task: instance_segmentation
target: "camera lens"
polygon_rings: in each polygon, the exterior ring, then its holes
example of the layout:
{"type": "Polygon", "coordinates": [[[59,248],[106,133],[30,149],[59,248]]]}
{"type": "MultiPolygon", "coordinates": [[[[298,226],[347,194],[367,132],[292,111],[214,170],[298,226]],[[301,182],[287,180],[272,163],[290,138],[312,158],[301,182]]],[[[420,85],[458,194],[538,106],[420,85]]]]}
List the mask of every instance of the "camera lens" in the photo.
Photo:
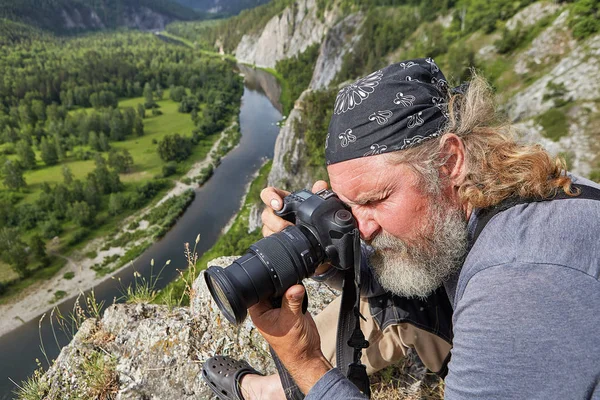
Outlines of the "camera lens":
{"type": "Polygon", "coordinates": [[[322,252],[317,241],[308,229],[295,226],[290,226],[280,232],[264,238],[252,245],[246,254],[226,268],[212,266],[208,268],[205,274],[206,283],[213,298],[224,315],[231,322],[238,325],[247,317],[247,309],[262,300],[281,296],[288,288],[314,273],[315,269],[323,259],[322,252]]]}

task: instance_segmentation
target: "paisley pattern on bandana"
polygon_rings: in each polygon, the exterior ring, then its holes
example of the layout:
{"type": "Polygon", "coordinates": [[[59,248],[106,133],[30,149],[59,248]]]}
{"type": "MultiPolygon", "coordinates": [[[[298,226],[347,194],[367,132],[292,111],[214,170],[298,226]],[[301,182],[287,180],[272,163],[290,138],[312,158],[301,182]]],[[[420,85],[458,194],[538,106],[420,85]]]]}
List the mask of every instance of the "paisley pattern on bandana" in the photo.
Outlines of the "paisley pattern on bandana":
{"type": "Polygon", "coordinates": [[[376,121],[379,125],[383,125],[388,122],[389,118],[394,114],[392,112],[388,110],[383,110],[385,111],[378,111],[370,115],[369,118],[370,121],[376,121]]]}
{"type": "Polygon", "coordinates": [[[347,147],[349,143],[351,143],[356,142],[356,138],[357,137],[352,134],[352,129],[348,129],[344,132],[339,134],[338,138],[341,140],[341,146],[343,147],[347,147]]]}
{"type": "Polygon", "coordinates": [[[363,155],[365,156],[368,156],[381,154],[387,150],[387,145],[384,145],[374,144],[370,146],[370,151],[369,151],[363,155]]]}
{"type": "Polygon", "coordinates": [[[401,92],[400,92],[396,94],[396,98],[394,100],[394,104],[401,105],[405,107],[407,107],[412,106],[415,100],[415,96],[409,95],[405,95],[401,92]]]}
{"type": "Polygon", "coordinates": [[[407,69],[414,66],[415,66],[419,65],[414,62],[410,61],[408,62],[402,62],[398,64],[398,65],[404,69],[407,69]]]}
{"type": "Polygon", "coordinates": [[[378,86],[383,74],[381,70],[380,70],[358,80],[354,83],[340,90],[337,95],[334,107],[334,114],[341,114],[353,109],[358,105],[368,98],[370,94],[374,92],[376,86],[378,86]]]}
{"type": "Polygon", "coordinates": [[[391,151],[403,150],[444,134],[448,120],[448,103],[450,94],[446,78],[432,58],[421,58],[393,64],[356,81],[338,92],[331,121],[326,140],[326,161],[328,165],[356,158],[374,156],[391,151]],[[336,135],[338,140],[331,140],[336,135]]]}

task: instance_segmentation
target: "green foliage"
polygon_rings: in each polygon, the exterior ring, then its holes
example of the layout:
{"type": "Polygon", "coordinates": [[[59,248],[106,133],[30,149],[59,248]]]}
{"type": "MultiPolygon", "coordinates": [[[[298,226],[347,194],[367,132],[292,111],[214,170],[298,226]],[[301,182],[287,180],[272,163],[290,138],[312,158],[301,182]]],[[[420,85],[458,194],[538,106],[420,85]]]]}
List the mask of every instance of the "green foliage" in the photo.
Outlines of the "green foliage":
{"type": "Polygon", "coordinates": [[[25,245],[21,240],[17,229],[15,228],[2,227],[0,230],[0,258],[5,262],[11,265],[16,272],[22,277],[27,276],[27,253],[25,250],[25,245]]]}
{"type": "Polygon", "coordinates": [[[36,164],[36,159],[35,154],[30,144],[26,140],[22,140],[17,143],[16,150],[21,166],[25,169],[31,169],[35,168],[36,164]]]}
{"type": "Polygon", "coordinates": [[[491,33],[496,29],[497,21],[506,21],[520,10],[535,0],[521,0],[517,1],[509,0],[459,0],[456,6],[457,14],[456,22],[460,24],[460,30],[469,33],[481,29],[486,33],[491,33]]]}
{"type": "Polygon", "coordinates": [[[167,163],[162,167],[162,173],[163,177],[168,177],[173,175],[177,173],[177,163],[173,161],[171,161],[167,163]]]}
{"type": "Polygon", "coordinates": [[[145,218],[152,225],[157,225],[168,228],[175,224],[177,219],[191,203],[195,197],[195,193],[192,189],[185,191],[182,195],[171,197],[159,206],[154,208],[145,218]]]}
{"type": "Polygon", "coordinates": [[[303,105],[302,116],[297,122],[296,131],[303,136],[307,147],[308,161],[308,167],[315,172],[311,175],[317,179],[326,179],[325,164],[325,143],[329,134],[328,131],[329,122],[331,117],[331,110],[335,101],[337,91],[334,89],[326,91],[316,91],[312,92],[306,97],[303,105]]]}
{"type": "Polygon", "coordinates": [[[127,149],[123,149],[119,151],[115,150],[110,150],[108,158],[108,165],[120,173],[125,173],[130,171],[133,165],[134,161],[131,155],[127,149]]]}
{"type": "Polygon", "coordinates": [[[127,11],[132,10],[138,13],[142,12],[141,7],[147,8],[156,13],[163,14],[167,19],[184,20],[192,20],[200,16],[190,9],[181,6],[174,2],[155,0],[3,0],[0,4],[0,17],[15,21],[23,22],[31,25],[59,33],[78,32],[85,30],[93,30],[101,27],[116,28],[127,24],[127,18],[132,18],[127,11]],[[65,22],[66,16],[77,21],[79,27],[68,27],[65,22]]]}
{"type": "Polygon", "coordinates": [[[314,68],[319,52],[319,44],[316,43],[308,47],[303,52],[294,57],[278,61],[275,68],[282,76],[288,84],[289,91],[289,95],[286,102],[282,104],[284,110],[284,114],[288,114],[293,107],[293,103],[308,86],[311,80],[314,68]]]}
{"type": "Polygon", "coordinates": [[[47,394],[50,389],[49,384],[43,379],[44,371],[40,364],[33,374],[20,384],[14,393],[18,400],[42,400],[47,398],[47,394]]]}
{"type": "Polygon", "coordinates": [[[158,144],[158,154],[163,161],[183,161],[191,154],[192,148],[192,144],[189,138],[178,134],[171,134],[165,136],[158,144]]]}
{"type": "Polygon", "coordinates": [[[558,108],[553,108],[543,113],[537,117],[537,122],[543,127],[544,131],[544,135],[554,141],[558,141],[562,137],[568,134],[568,122],[567,117],[565,113],[562,109],[558,108]]]}
{"type": "Polygon", "coordinates": [[[75,222],[79,225],[83,226],[87,226],[91,225],[94,221],[95,215],[95,210],[88,205],[85,201],[78,201],[69,205],[69,209],[68,214],[69,218],[75,222]]]}
{"type": "Polygon", "coordinates": [[[74,272],[70,271],[63,274],[63,279],[68,280],[70,280],[74,278],[75,274],[74,272]]]}
{"type": "Polygon", "coordinates": [[[2,176],[3,183],[8,189],[15,190],[19,190],[27,186],[23,175],[23,169],[18,161],[14,161],[9,159],[4,161],[2,168],[0,172],[2,176]]]}
{"type": "Polygon", "coordinates": [[[43,137],[40,145],[41,157],[44,163],[48,166],[55,165],[58,161],[58,155],[56,151],[56,147],[53,141],[49,141],[44,137],[43,137]]]}
{"type": "Polygon", "coordinates": [[[64,298],[67,294],[67,292],[62,290],[56,290],[54,294],[53,299],[49,300],[50,304],[56,303],[58,301],[64,298]]]}
{"type": "Polygon", "coordinates": [[[576,0],[571,7],[569,21],[569,25],[573,30],[573,36],[580,40],[584,39],[600,31],[600,3],[596,0],[576,0]]]}
{"type": "Polygon", "coordinates": [[[213,174],[214,170],[213,164],[210,164],[206,167],[202,168],[199,175],[195,177],[196,183],[200,186],[204,184],[213,174]]]}

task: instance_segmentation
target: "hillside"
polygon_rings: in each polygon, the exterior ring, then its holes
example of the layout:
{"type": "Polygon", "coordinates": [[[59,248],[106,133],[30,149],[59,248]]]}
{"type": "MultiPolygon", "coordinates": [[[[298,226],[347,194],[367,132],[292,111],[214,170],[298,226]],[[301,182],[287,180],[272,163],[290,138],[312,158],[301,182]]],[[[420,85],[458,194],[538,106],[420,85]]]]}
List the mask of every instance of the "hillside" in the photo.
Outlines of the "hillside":
{"type": "MultiPolygon", "coordinates": [[[[13,22],[19,22],[57,33],[70,33],[88,30],[95,30],[111,28],[126,27],[146,30],[161,29],[168,23],[179,20],[190,20],[198,18],[199,14],[177,3],[167,0],[13,0],[0,0],[0,17],[13,22]]],[[[2,26],[9,22],[1,22],[2,26]]]]}
{"type": "MultiPolygon", "coordinates": [[[[376,0],[275,0],[270,3],[242,12],[238,16],[215,23],[179,22],[167,26],[167,31],[195,43],[206,50],[229,53],[241,62],[267,69],[278,77],[283,88],[282,101],[287,118],[278,136],[272,165],[266,168],[250,190],[254,195],[267,184],[293,190],[308,186],[317,178],[326,178],[323,145],[335,96],[341,85],[391,63],[415,57],[434,56],[452,85],[468,79],[472,67],[481,72],[494,87],[501,113],[518,128],[522,140],[540,144],[552,153],[565,158],[571,171],[600,181],[600,14],[598,2],[589,0],[560,1],[462,0],[376,0]]],[[[58,393],[69,386],[85,387],[87,375],[71,378],[71,365],[84,365],[74,369],[80,372],[93,361],[106,361],[102,368],[110,374],[112,394],[133,389],[148,396],[157,395],[159,385],[169,391],[164,398],[192,398],[205,390],[197,371],[189,372],[210,354],[229,351],[239,354],[230,341],[240,339],[240,330],[231,333],[218,315],[209,319],[206,305],[194,304],[194,290],[190,286],[196,272],[194,264],[187,275],[162,291],[157,301],[164,305],[113,306],[102,320],[87,323],[93,330],[83,331],[62,354],[59,362],[42,379],[37,375],[31,382],[39,388],[48,383],[58,393]],[[167,329],[156,321],[166,321],[161,315],[174,316],[167,329]],[[62,374],[78,384],[62,384],[58,377],[62,374]],[[128,385],[131,374],[127,371],[135,371],[136,385],[128,385]]],[[[260,236],[260,208],[246,202],[230,228],[197,264],[199,269],[206,268],[207,256],[243,254],[251,238],[260,236]]],[[[243,345],[245,359],[258,366],[265,350],[261,342],[243,345]]],[[[387,369],[377,377],[394,386],[409,374],[387,369]]],[[[439,385],[435,381],[436,394],[426,398],[441,398],[439,385]]],[[[397,398],[393,395],[382,392],[374,398],[397,398]]],[[[411,382],[411,387],[420,387],[421,382],[411,382]]],[[[249,323],[240,329],[253,330],[249,323]]],[[[414,392],[402,398],[416,398],[414,392]]]]}
{"type": "Polygon", "coordinates": [[[239,14],[243,10],[253,8],[269,1],[267,0],[174,0],[182,5],[201,12],[210,14],[213,16],[231,16],[239,14]]]}
{"type": "MultiPolygon", "coordinates": [[[[515,123],[525,140],[540,143],[553,153],[562,155],[573,171],[596,180],[600,179],[600,106],[600,76],[597,68],[600,24],[599,2],[584,0],[552,2],[548,1],[469,0],[407,1],[361,1],[277,0],[264,6],[242,12],[239,16],[212,26],[189,23],[170,25],[167,29],[209,48],[233,54],[240,61],[277,70],[294,94],[289,100],[288,110],[304,89],[317,90],[303,101],[303,109],[311,108],[307,101],[327,107],[327,90],[336,91],[337,86],[399,60],[429,56],[434,58],[452,85],[467,80],[473,67],[487,78],[496,90],[498,102],[507,119],[515,123]],[[311,77],[299,80],[299,76],[311,77]]],[[[306,129],[294,129],[290,118],[285,128],[302,141],[292,141],[320,153],[320,144],[324,139],[327,123],[320,120],[311,128],[312,116],[298,109],[306,129]]],[[[302,149],[285,148],[281,154],[299,155],[295,166],[287,155],[287,174],[275,162],[272,174],[289,175],[292,182],[299,182],[297,172],[307,165],[302,149]]],[[[310,165],[324,165],[324,160],[311,153],[310,165]]]]}

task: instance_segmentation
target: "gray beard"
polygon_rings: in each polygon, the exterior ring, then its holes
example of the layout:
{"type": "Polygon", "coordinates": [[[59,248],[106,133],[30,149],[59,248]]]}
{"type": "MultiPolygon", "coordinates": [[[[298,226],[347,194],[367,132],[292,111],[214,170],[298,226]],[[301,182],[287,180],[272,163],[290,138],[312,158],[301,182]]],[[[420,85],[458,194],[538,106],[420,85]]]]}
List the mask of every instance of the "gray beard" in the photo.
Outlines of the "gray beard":
{"type": "Polygon", "coordinates": [[[436,203],[436,199],[432,199],[427,223],[423,231],[432,232],[428,235],[420,234],[416,243],[407,243],[387,233],[383,232],[370,242],[375,251],[370,257],[370,264],[383,288],[399,296],[424,298],[442,285],[444,281],[460,270],[467,252],[467,225],[463,212],[447,204],[436,203]]]}

